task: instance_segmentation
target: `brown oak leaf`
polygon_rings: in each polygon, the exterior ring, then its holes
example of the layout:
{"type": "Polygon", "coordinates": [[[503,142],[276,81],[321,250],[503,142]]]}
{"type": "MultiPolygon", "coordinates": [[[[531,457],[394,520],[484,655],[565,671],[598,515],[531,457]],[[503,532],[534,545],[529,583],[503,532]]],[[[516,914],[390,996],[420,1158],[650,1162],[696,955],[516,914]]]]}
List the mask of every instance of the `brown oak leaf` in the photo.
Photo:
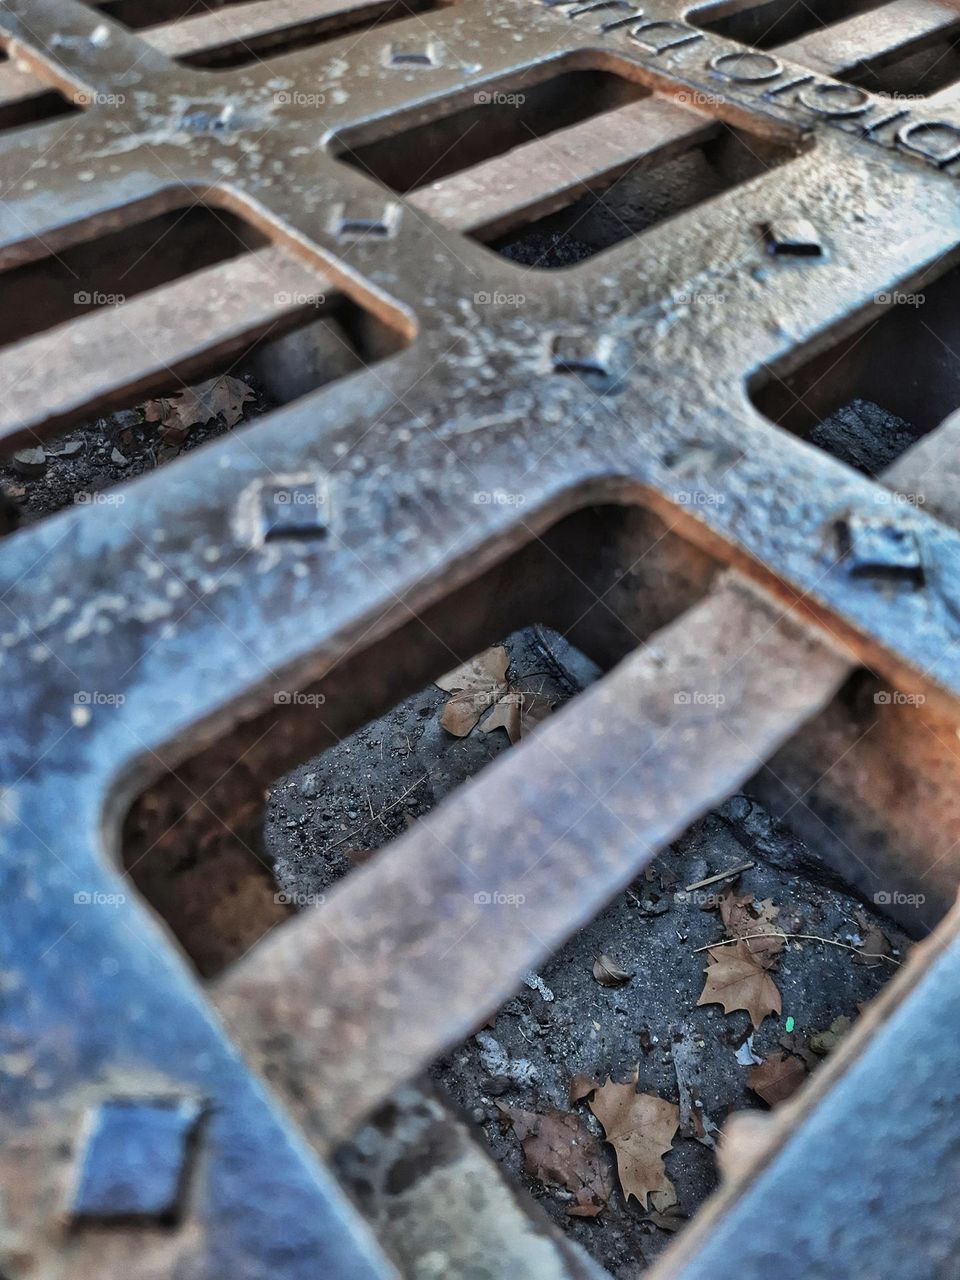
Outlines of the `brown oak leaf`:
{"type": "Polygon", "coordinates": [[[704,988],[697,1005],[721,1003],[726,1013],[741,1009],[748,1011],[755,1028],[759,1027],[767,1013],[781,1013],[781,999],[779,991],[766,969],[750,951],[747,944],[741,940],[733,946],[710,947],[704,988]]]}
{"type": "Polygon", "coordinates": [[[148,401],[144,406],[144,418],[146,422],[158,422],[165,437],[175,442],[182,441],[193,426],[202,425],[216,417],[222,417],[227,427],[231,428],[243,418],[245,404],[255,397],[255,392],[245,383],[226,374],[184,389],[172,397],[148,401]]]}
{"type": "Polygon", "coordinates": [[[603,1126],[606,1138],[616,1152],[618,1176],[625,1199],[635,1196],[643,1207],[647,1208],[649,1193],[671,1190],[662,1157],[670,1148],[679,1123],[679,1112],[677,1106],[659,1097],[635,1092],[640,1070],[639,1065],[629,1083],[619,1084],[609,1078],[590,1100],[590,1108],[603,1126]]]}
{"type": "Polygon", "coordinates": [[[748,1087],[765,1101],[769,1106],[774,1107],[788,1098],[798,1089],[805,1079],[806,1071],[799,1059],[775,1049],[761,1064],[754,1067],[748,1079],[748,1087]]]}
{"type": "Polygon", "coordinates": [[[732,892],[728,892],[720,900],[719,907],[722,921],[729,937],[746,939],[749,950],[765,968],[769,968],[786,943],[786,936],[775,928],[779,910],[768,897],[755,908],[752,894],[738,897],[732,892]],[[765,933],[772,936],[762,937],[751,936],[765,933]]]}
{"type": "Polygon", "coordinates": [[[453,695],[445,705],[441,717],[441,726],[456,737],[464,737],[472,731],[485,715],[479,730],[488,734],[501,727],[507,732],[510,742],[514,744],[531,732],[553,710],[554,701],[541,692],[522,691],[507,682],[508,655],[504,646],[494,646],[434,682],[437,686],[453,695]]]}
{"type": "Polygon", "coordinates": [[[521,1144],[526,1172],[542,1183],[562,1187],[573,1193],[574,1199],[566,1211],[570,1216],[595,1217],[605,1209],[612,1190],[612,1180],[607,1169],[600,1143],[585,1126],[579,1116],[554,1110],[541,1114],[498,1103],[499,1109],[510,1121],[521,1144]]]}
{"type": "Polygon", "coordinates": [[[463,737],[470,733],[485,712],[491,709],[507,692],[506,674],[509,660],[504,646],[494,646],[437,680],[435,685],[454,696],[445,704],[441,717],[441,726],[456,737],[463,737]]]}

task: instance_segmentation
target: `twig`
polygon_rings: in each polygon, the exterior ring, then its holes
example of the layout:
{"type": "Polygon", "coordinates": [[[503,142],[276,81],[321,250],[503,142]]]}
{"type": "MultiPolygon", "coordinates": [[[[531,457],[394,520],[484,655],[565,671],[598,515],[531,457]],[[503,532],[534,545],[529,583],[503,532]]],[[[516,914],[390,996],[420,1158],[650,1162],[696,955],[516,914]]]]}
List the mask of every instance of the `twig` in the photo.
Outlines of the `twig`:
{"type": "Polygon", "coordinates": [[[401,804],[409,794],[423,784],[430,774],[425,774],[413,784],[396,800],[373,816],[371,820],[349,832],[339,840],[328,846],[323,851],[323,855],[333,851],[357,835],[365,831],[378,820],[401,804]]]}
{"type": "Polygon", "coordinates": [[[685,892],[691,892],[708,886],[718,882],[735,876],[755,866],[755,862],[748,861],[720,873],[686,886],[685,892]]]}
{"type": "Polygon", "coordinates": [[[772,931],[724,939],[695,949],[694,954],[722,946],[733,945],[741,941],[769,938],[781,938],[789,940],[802,940],[813,941],[822,943],[851,951],[865,958],[883,959],[899,967],[901,963],[892,957],[878,953],[868,953],[849,944],[817,935],[786,933],[779,931],[772,931]]]}

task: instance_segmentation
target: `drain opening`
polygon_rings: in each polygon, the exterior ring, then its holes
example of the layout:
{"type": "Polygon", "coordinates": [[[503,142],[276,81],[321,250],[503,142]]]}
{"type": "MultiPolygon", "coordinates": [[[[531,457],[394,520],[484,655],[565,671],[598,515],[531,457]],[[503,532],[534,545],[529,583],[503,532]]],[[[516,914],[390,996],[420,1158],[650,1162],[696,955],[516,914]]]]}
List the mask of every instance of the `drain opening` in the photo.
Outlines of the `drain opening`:
{"type": "MultiPolygon", "coordinates": [[[[202,975],[216,975],[299,904],[280,897],[286,886],[274,880],[274,867],[313,867],[296,892],[322,894],[375,846],[405,829],[405,812],[417,816],[483,763],[510,747],[506,729],[475,732],[467,744],[443,731],[437,716],[448,695],[428,683],[520,627],[543,623],[606,669],[703,595],[715,571],[715,562],[668,531],[659,519],[638,508],[604,507],[570,515],[502,563],[377,644],[339,664],[326,680],[278,689],[268,709],[226,741],[184,764],[170,759],[171,773],[139,798],[128,815],[122,841],[125,866],[144,897],[164,916],[202,975]],[[407,764],[396,756],[407,751],[407,734],[435,745],[440,753],[421,783],[412,746],[407,764]],[[389,772],[381,784],[364,773],[348,785],[339,778],[351,761],[362,760],[364,771],[380,767],[380,742],[389,772]],[[278,781],[278,773],[312,758],[310,765],[278,781]],[[302,795],[307,775],[312,772],[315,798],[302,795]],[[374,746],[369,724],[383,716],[374,746]],[[418,732],[390,727],[410,723],[418,732]]],[[[557,660],[533,647],[511,669],[498,712],[504,718],[520,712],[514,696],[525,692],[556,701],[571,696],[570,676],[559,676],[557,660]]]]}
{"type": "Polygon", "coordinates": [[[717,124],[713,139],[659,163],[638,163],[602,191],[586,194],[562,212],[529,223],[519,235],[513,234],[496,241],[492,247],[511,260],[537,268],[564,267],[589,258],[759,176],[789,160],[794,153],[782,145],[717,124]]]}
{"type": "Polygon", "coordinates": [[[389,136],[382,136],[383,122],[342,133],[332,144],[335,155],[403,195],[499,156],[523,143],[546,138],[571,125],[598,116],[649,96],[643,87],[609,71],[585,69],[567,70],[543,80],[544,70],[534,69],[506,84],[479,85],[464,105],[462,97],[449,103],[447,113],[418,124],[415,113],[391,116],[389,136]]]}
{"type": "Polygon", "coordinates": [[[445,8],[454,0],[364,0],[341,4],[292,2],[283,7],[272,6],[261,0],[226,0],[222,3],[193,3],[187,0],[109,0],[96,6],[112,18],[141,33],[155,32],[161,48],[183,64],[214,70],[227,70],[262,62],[264,58],[289,53],[341,37],[425,15],[445,8]]]}
{"type": "Polygon", "coordinates": [[[805,4],[792,0],[769,0],[765,3],[757,3],[753,0],[721,0],[722,2],[701,6],[689,18],[706,31],[765,50],[772,49],[847,19],[885,6],[887,0],[806,0],[805,4]]]}
{"type": "Polygon", "coordinates": [[[396,351],[402,344],[396,332],[339,294],[318,305],[275,321],[267,335],[241,344],[240,348],[185,368],[181,378],[166,369],[149,392],[112,409],[102,400],[99,414],[62,421],[55,441],[40,435],[22,440],[0,467],[0,533],[28,526],[71,505],[122,505],[124,498],[110,491],[124,481],[151,471],[204,444],[254,423],[259,417],[353,373],[366,369],[396,351]]]}
{"type": "Polygon", "coordinates": [[[916,280],[879,295],[875,304],[862,314],[856,329],[838,341],[815,340],[816,355],[794,352],[783,361],[761,368],[751,380],[749,390],[755,406],[772,422],[826,450],[856,469],[875,478],[914,442],[933,430],[960,405],[960,360],[956,355],[960,338],[953,301],[960,267],[943,273],[941,264],[916,280]]]}
{"type": "Polygon", "coordinates": [[[929,96],[960,81],[960,18],[933,35],[920,40],[907,42],[897,50],[882,57],[866,60],[841,77],[847,82],[871,92],[900,98],[904,95],[929,96]]]}
{"type": "Polygon", "coordinates": [[[577,68],[534,82],[541,70],[503,84],[482,86],[473,92],[471,105],[450,101],[445,114],[427,121],[411,116],[409,128],[396,133],[396,116],[386,137],[382,121],[343,134],[331,144],[337,156],[409,198],[414,205],[486,243],[508,258],[538,267],[561,267],[577,262],[780,165],[797,153],[789,146],[730,128],[650,96],[645,88],[609,71],[577,68]]]}
{"type": "Polygon", "coordinates": [[[11,304],[0,308],[0,426],[5,436],[0,478],[4,498],[0,524],[6,533],[74,503],[102,504],[113,484],[152,469],[214,437],[395,353],[406,341],[395,328],[328,287],[320,277],[294,263],[241,220],[224,211],[198,206],[176,209],[9,270],[0,277],[0,294],[11,304]],[[62,371],[51,387],[50,369],[62,371]]]}
{"type": "MultiPolygon", "coordinates": [[[[868,91],[898,97],[905,95],[928,96],[960,80],[960,20],[947,22],[943,4],[930,4],[930,28],[921,30],[925,15],[923,3],[913,5],[903,19],[903,39],[898,46],[895,32],[890,34],[890,47],[875,56],[866,55],[862,60],[836,74],[839,79],[868,91]]],[[[764,50],[775,50],[801,40],[801,49],[784,51],[803,63],[802,37],[827,33],[847,20],[868,15],[887,6],[878,0],[851,0],[798,4],[788,0],[772,0],[765,4],[719,4],[698,10],[700,27],[764,50]]],[[[837,47],[839,55],[849,62],[850,34],[842,42],[838,30],[837,47]]],[[[885,16],[881,11],[877,16],[882,21],[885,16]]]]}
{"type": "Polygon", "coordinates": [[[33,335],[125,301],[188,274],[266,246],[266,237],[228,211],[197,204],[187,208],[178,207],[76,244],[64,246],[24,265],[12,267],[0,276],[0,347],[29,338],[33,335]]]}

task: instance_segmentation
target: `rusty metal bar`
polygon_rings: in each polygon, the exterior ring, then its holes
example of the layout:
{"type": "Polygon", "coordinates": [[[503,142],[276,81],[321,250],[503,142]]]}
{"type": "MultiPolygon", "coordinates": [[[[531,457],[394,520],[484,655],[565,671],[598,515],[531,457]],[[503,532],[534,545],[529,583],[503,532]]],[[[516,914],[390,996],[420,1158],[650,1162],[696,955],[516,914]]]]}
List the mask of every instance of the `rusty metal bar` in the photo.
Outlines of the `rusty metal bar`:
{"type": "Polygon", "coordinates": [[[796,40],[780,46],[776,53],[828,75],[841,76],[862,65],[888,60],[897,55],[904,55],[958,26],[960,22],[960,10],[952,0],[889,0],[886,4],[838,22],[817,28],[796,40]]]}

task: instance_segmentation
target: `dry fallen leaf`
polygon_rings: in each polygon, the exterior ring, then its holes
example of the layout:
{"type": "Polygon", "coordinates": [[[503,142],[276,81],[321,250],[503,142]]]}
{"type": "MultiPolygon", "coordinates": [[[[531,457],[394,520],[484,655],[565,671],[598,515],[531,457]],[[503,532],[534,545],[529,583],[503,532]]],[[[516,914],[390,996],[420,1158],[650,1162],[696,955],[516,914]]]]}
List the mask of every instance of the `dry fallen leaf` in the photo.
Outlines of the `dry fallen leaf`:
{"type": "Polygon", "coordinates": [[[592,971],[594,979],[603,987],[614,988],[625,985],[634,975],[626,971],[613,960],[608,954],[602,953],[595,958],[592,971]]]}
{"type": "Polygon", "coordinates": [[[759,1027],[767,1013],[781,1013],[781,999],[779,991],[769,974],[757,958],[749,951],[748,944],[740,940],[733,946],[721,946],[710,948],[705,985],[697,1006],[713,1003],[722,1003],[725,1014],[742,1008],[748,1011],[755,1028],[759,1027]]]}
{"type": "Polygon", "coordinates": [[[242,420],[245,404],[256,396],[254,392],[245,382],[226,375],[184,389],[172,397],[149,401],[143,406],[145,422],[159,422],[165,439],[173,443],[181,442],[193,426],[202,425],[216,417],[222,417],[228,429],[242,420]]]}
{"type": "Polygon", "coordinates": [[[436,681],[436,686],[453,695],[445,705],[441,717],[441,726],[456,737],[463,737],[470,733],[487,712],[480,729],[488,734],[502,727],[506,732],[513,745],[533,730],[553,709],[554,702],[543,693],[522,691],[507,683],[508,654],[504,646],[494,646],[436,681]]]}
{"type": "Polygon", "coordinates": [[[750,951],[765,968],[769,968],[785,944],[787,937],[780,931],[776,931],[776,922],[779,910],[768,897],[757,908],[753,907],[754,900],[752,895],[737,897],[732,891],[721,897],[719,907],[722,921],[729,937],[733,938],[748,939],[747,945],[750,951]],[[750,936],[764,933],[772,935],[767,937],[750,936]]]}
{"type": "Polygon", "coordinates": [[[551,1111],[541,1114],[498,1103],[499,1109],[510,1121],[522,1147],[526,1172],[542,1183],[562,1187],[573,1193],[574,1199],[566,1211],[570,1216],[595,1217],[605,1209],[612,1190],[612,1181],[607,1170],[600,1144],[585,1126],[579,1116],[558,1111],[551,1111]]]}
{"type": "Polygon", "coordinates": [[[795,1057],[777,1050],[769,1054],[763,1063],[753,1068],[748,1079],[748,1087],[765,1101],[769,1106],[774,1107],[788,1098],[798,1089],[805,1079],[806,1074],[803,1064],[795,1057]]]}
{"type": "Polygon", "coordinates": [[[484,720],[480,727],[483,733],[489,733],[498,728],[505,729],[512,745],[521,739],[523,715],[522,708],[522,695],[514,691],[506,693],[497,703],[484,720]]]}
{"type": "Polygon", "coordinates": [[[679,1123],[678,1107],[656,1096],[636,1092],[639,1066],[630,1082],[623,1084],[615,1083],[611,1078],[594,1095],[588,1104],[603,1126],[606,1138],[615,1149],[620,1183],[626,1201],[633,1194],[645,1209],[650,1192],[664,1192],[670,1188],[662,1157],[670,1148],[679,1123]]]}
{"type": "Polygon", "coordinates": [[[445,705],[441,717],[441,726],[456,737],[463,737],[470,733],[484,713],[496,705],[507,692],[506,674],[509,660],[504,646],[494,646],[434,682],[441,689],[454,695],[445,705]]]}

